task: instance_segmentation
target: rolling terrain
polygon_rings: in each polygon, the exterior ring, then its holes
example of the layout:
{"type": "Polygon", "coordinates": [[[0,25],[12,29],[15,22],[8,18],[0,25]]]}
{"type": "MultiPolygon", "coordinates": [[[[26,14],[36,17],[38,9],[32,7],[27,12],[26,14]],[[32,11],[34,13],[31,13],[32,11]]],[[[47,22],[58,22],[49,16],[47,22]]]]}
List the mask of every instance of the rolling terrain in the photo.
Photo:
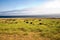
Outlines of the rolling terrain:
{"type": "Polygon", "coordinates": [[[60,40],[60,18],[0,18],[0,40],[60,40]]]}

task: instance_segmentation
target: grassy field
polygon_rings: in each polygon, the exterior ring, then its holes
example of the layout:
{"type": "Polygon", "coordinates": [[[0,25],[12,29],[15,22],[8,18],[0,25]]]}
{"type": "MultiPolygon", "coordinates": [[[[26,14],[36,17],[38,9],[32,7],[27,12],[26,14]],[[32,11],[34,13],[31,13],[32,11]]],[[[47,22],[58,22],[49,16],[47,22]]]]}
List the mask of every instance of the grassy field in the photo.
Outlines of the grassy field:
{"type": "Polygon", "coordinates": [[[0,18],[0,40],[60,40],[60,19],[58,18],[0,18]]]}

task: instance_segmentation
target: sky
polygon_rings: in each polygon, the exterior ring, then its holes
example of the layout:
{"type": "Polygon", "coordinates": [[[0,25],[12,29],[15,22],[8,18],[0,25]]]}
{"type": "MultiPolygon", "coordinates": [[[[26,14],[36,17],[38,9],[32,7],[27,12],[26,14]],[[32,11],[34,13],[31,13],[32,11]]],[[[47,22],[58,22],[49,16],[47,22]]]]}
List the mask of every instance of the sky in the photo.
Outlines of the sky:
{"type": "Polygon", "coordinates": [[[15,10],[19,9],[20,10],[21,9],[33,7],[41,5],[44,1],[45,0],[0,0],[0,11],[4,11],[15,10]]]}
{"type": "Polygon", "coordinates": [[[55,14],[60,14],[60,0],[0,0],[0,15],[42,15],[55,14]]]}

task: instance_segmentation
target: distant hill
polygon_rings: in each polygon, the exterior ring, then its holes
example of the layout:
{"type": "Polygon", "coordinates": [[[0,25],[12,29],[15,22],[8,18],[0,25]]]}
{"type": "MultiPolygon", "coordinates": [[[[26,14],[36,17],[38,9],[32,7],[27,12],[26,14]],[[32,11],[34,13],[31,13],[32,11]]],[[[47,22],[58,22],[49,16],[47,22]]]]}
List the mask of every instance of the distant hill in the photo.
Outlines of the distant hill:
{"type": "Polygon", "coordinates": [[[35,14],[31,15],[33,14],[30,15],[29,12],[27,16],[27,13],[22,13],[23,11],[27,11],[25,10],[15,10],[13,11],[8,11],[0,12],[0,18],[30,18],[28,17],[33,18],[31,17],[36,18],[60,18],[60,14],[49,14],[45,15],[47,14],[41,15],[40,16],[41,12],[38,16],[38,13],[37,15],[35,14]]]}

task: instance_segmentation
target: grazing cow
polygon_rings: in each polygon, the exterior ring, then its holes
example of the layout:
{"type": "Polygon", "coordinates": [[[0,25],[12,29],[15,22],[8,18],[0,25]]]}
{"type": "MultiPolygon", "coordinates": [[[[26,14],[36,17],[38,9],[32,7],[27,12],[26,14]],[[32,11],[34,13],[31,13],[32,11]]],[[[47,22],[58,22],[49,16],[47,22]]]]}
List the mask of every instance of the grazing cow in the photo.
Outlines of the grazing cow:
{"type": "Polygon", "coordinates": [[[32,22],[29,23],[32,24],[32,22]]]}
{"type": "Polygon", "coordinates": [[[28,23],[27,21],[26,23],[28,23]]]}
{"type": "Polygon", "coordinates": [[[44,23],[39,23],[41,25],[44,23]]]}

